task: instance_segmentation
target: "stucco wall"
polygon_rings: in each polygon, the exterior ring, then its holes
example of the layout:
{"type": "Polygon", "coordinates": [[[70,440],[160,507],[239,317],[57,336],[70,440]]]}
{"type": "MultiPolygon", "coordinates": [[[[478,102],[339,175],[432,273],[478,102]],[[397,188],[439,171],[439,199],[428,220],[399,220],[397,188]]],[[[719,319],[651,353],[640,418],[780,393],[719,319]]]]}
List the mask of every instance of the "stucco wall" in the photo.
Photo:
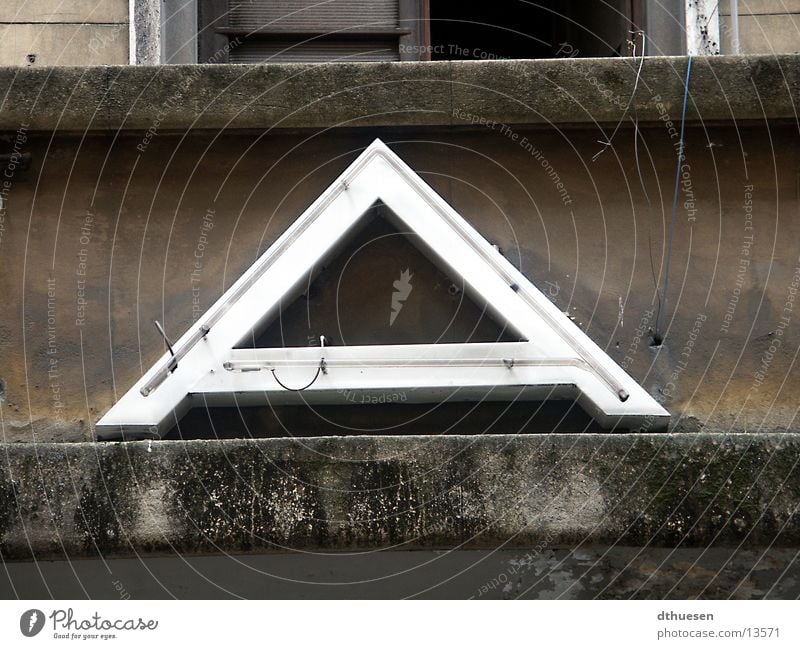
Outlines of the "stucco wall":
{"type": "MultiPolygon", "coordinates": [[[[739,0],[739,37],[740,53],[797,53],[800,49],[800,2],[796,0],[739,0]]],[[[730,10],[730,0],[724,0],[719,3],[721,45],[723,53],[733,53],[733,31],[730,10]]]]}
{"type": "Polygon", "coordinates": [[[129,17],[129,0],[41,0],[35,3],[28,0],[4,0],[0,5],[0,65],[19,66],[34,65],[38,66],[124,64],[128,63],[129,17]]]}
{"type": "MultiPolygon", "coordinates": [[[[797,214],[796,134],[792,129],[740,128],[691,128],[687,138],[686,193],[680,192],[667,307],[662,317],[666,338],[661,348],[650,347],[658,306],[654,280],[665,262],[675,174],[674,141],[664,127],[643,129],[639,152],[646,194],[638,180],[632,130],[619,131],[616,148],[593,163],[598,135],[590,130],[514,129],[517,142],[496,130],[374,131],[303,136],[255,134],[57,137],[27,136],[32,168],[14,175],[0,250],[9,271],[0,278],[7,305],[2,314],[5,433],[9,439],[89,439],[92,422],[162,354],[164,345],[151,322],[158,318],[174,339],[193,321],[193,308],[205,310],[377,134],[381,136],[511,260],[675,415],[696,417],[695,425],[740,429],[794,427],[798,315],[786,307],[796,290],[800,232],[797,214]],[[569,205],[542,164],[550,163],[568,192],[569,205]],[[196,260],[202,265],[194,282],[196,260]]],[[[306,327],[310,336],[343,327],[345,336],[360,319],[375,319],[374,342],[393,340],[380,294],[371,307],[341,309],[342,324],[317,320],[306,327]]],[[[351,263],[336,280],[357,297],[360,283],[383,282],[388,305],[396,268],[351,263]]],[[[413,299],[437,300],[435,287],[419,288],[408,305],[423,327],[425,311],[413,299]]],[[[396,261],[414,267],[414,257],[396,261]]]]}
{"type": "MultiPolygon", "coordinates": [[[[75,83],[76,69],[32,70],[15,83],[1,114],[10,159],[3,172],[0,251],[6,271],[0,277],[6,307],[0,314],[3,433],[8,441],[92,439],[92,424],[164,351],[153,321],[159,319],[174,339],[223,292],[375,136],[380,136],[602,347],[671,411],[676,430],[796,430],[798,237],[797,130],[792,121],[791,95],[797,84],[790,59],[721,59],[696,62],[686,137],[686,163],[681,170],[673,245],[668,247],[676,169],[677,118],[686,59],[654,59],[645,69],[637,97],[640,121],[638,147],[629,121],[614,134],[614,147],[599,153],[625,108],[586,84],[586,72],[596,75],[614,99],[632,91],[636,71],[626,60],[317,66],[209,66],[197,77],[193,67],[96,69],[75,83]],[[665,344],[653,347],[664,265],[671,258],[669,292],[659,328],[665,344]],[[327,129],[363,115],[362,128],[327,129]],[[188,131],[197,118],[209,130],[188,131]],[[387,88],[371,89],[377,74],[387,88]],[[409,109],[419,97],[423,112],[409,109]]],[[[342,276],[347,308],[340,308],[325,290],[318,319],[302,327],[306,337],[359,326],[377,343],[409,331],[387,327],[393,281],[417,259],[397,251],[396,270],[384,259],[370,262],[368,246],[357,262],[335,272],[342,276]]],[[[410,328],[430,336],[440,332],[427,318],[455,308],[445,278],[423,270],[406,308],[410,328]]],[[[257,420],[253,434],[287,434],[271,420],[257,420]]]]}

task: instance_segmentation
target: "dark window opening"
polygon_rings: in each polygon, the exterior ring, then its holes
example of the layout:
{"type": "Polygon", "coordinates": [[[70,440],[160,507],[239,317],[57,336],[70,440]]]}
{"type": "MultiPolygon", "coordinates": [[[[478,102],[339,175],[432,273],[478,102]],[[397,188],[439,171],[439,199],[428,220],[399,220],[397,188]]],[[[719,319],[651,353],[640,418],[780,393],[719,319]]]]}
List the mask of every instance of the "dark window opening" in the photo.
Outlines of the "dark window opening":
{"type": "Polygon", "coordinates": [[[474,60],[617,56],[631,54],[630,40],[641,21],[641,3],[634,0],[608,0],[586,1],[542,0],[526,2],[519,0],[499,0],[495,2],[469,4],[453,0],[431,0],[431,51],[433,60],[474,60]]]}
{"type": "Polygon", "coordinates": [[[420,60],[473,60],[619,56],[633,54],[631,41],[642,42],[634,33],[645,25],[644,0],[500,0],[490,3],[465,3],[458,0],[306,0],[201,0],[198,13],[199,26],[198,61],[202,63],[225,63],[420,60]]]}

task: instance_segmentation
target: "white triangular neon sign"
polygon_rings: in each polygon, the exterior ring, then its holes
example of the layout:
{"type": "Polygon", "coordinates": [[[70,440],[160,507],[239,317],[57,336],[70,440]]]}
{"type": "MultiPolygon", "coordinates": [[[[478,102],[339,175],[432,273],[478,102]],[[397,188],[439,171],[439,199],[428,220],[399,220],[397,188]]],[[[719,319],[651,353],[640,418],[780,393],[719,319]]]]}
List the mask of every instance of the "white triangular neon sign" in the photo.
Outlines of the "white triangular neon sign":
{"type": "Polygon", "coordinates": [[[381,141],[376,139],[341,175],[174,345],[174,356],[167,352],[102,418],[95,427],[99,438],[163,436],[193,404],[237,405],[344,402],[355,393],[370,395],[403,390],[416,402],[483,400],[547,399],[577,396],[582,407],[604,427],[665,429],[670,414],[536,288],[406,164],[381,141]],[[281,305],[290,303],[315,267],[352,233],[360,221],[378,200],[387,206],[401,230],[415,232],[425,253],[453,278],[460,277],[469,294],[526,342],[236,349],[258,326],[275,318],[281,305]]]}

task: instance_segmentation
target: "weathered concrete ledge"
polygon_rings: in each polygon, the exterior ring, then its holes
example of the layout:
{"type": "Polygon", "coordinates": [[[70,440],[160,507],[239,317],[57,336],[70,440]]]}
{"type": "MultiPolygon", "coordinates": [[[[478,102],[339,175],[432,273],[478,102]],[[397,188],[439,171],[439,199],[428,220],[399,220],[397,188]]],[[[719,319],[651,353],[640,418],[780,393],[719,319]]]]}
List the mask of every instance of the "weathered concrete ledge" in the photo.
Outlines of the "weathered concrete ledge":
{"type": "Polygon", "coordinates": [[[483,548],[580,547],[586,544],[667,547],[797,547],[800,543],[800,434],[719,435],[584,435],[366,437],[97,444],[24,444],[0,446],[0,558],[17,559],[230,552],[267,552],[291,549],[419,548],[483,548]]]}
{"type": "MultiPolygon", "coordinates": [[[[626,58],[406,63],[336,63],[317,65],[245,65],[0,68],[0,87],[5,89],[0,110],[0,130],[14,130],[25,124],[32,130],[55,131],[174,129],[316,129],[334,127],[381,127],[469,125],[473,118],[509,124],[567,124],[616,123],[623,115],[636,83],[638,60],[626,58]]],[[[694,121],[798,120],[793,97],[800,95],[800,57],[795,55],[701,58],[694,59],[688,120],[694,121]]],[[[652,57],[645,60],[634,102],[642,123],[680,118],[687,62],[685,57],[652,57]]]]}

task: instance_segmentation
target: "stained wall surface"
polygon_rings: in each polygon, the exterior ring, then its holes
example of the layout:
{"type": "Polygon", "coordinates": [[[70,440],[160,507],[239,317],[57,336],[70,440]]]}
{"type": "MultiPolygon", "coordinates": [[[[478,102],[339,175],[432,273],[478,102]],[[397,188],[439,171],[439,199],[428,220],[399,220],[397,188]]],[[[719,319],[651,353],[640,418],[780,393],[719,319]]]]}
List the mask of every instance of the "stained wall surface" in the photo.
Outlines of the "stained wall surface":
{"type": "MultiPolygon", "coordinates": [[[[800,315],[795,299],[800,283],[797,130],[787,125],[750,123],[688,127],[685,160],[679,171],[674,233],[669,246],[676,176],[676,134],[664,124],[639,128],[639,140],[627,125],[615,134],[612,148],[598,143],[611,133],[595,128],[490,126],[285,132],[218,131],[189,134],[163,131],[75,135],[34,133],[23,128],[6,134],[6,148],[30,154],[29,169],[20,162],[4,169],[0,289],[6,303],[0,315],[0,371],[4,438],[8,441],[72,441],[93,439],[92,425],[165,349],[152,320],[160,320],[174,340],[251,264],[376,136],[382,138],[491,242],[672,413],[675,430],[796,430],[800,315]],[[666,297],[663,276],[668,259],[670,271],[666,297]]],[[[315,318],[284,323],[286,330],[311,340],[322,332],[346,340],[349,326],[382,343],[411,330],[435,338],[461,305],[447,292],[453,280],[423,267],[396,328],[388,326],[393,283],[402,271],[419,263],[412,250],[389,260],[366,245],[336,271],[342,294],[317,296],[315,318]]]]}
{"type": "MultiPolygon", "coordinates": [[[[797,53],[800,48],[797,43],[800,32],[800,3],[796,0],[738,0],[739,24],[739,51],[749,53],[797,53]]],[[[731,15],[731,0],[723,0],[719,4],[721,42],[724,53],[734,53],[734,32],[731,15]]]]}
{"type": "Polygon", "coordinates": [[[0,65],[7,66],[100,65],[127,64],[129,60],[129,0],[4,0],[0,7],[0,65]]]}

